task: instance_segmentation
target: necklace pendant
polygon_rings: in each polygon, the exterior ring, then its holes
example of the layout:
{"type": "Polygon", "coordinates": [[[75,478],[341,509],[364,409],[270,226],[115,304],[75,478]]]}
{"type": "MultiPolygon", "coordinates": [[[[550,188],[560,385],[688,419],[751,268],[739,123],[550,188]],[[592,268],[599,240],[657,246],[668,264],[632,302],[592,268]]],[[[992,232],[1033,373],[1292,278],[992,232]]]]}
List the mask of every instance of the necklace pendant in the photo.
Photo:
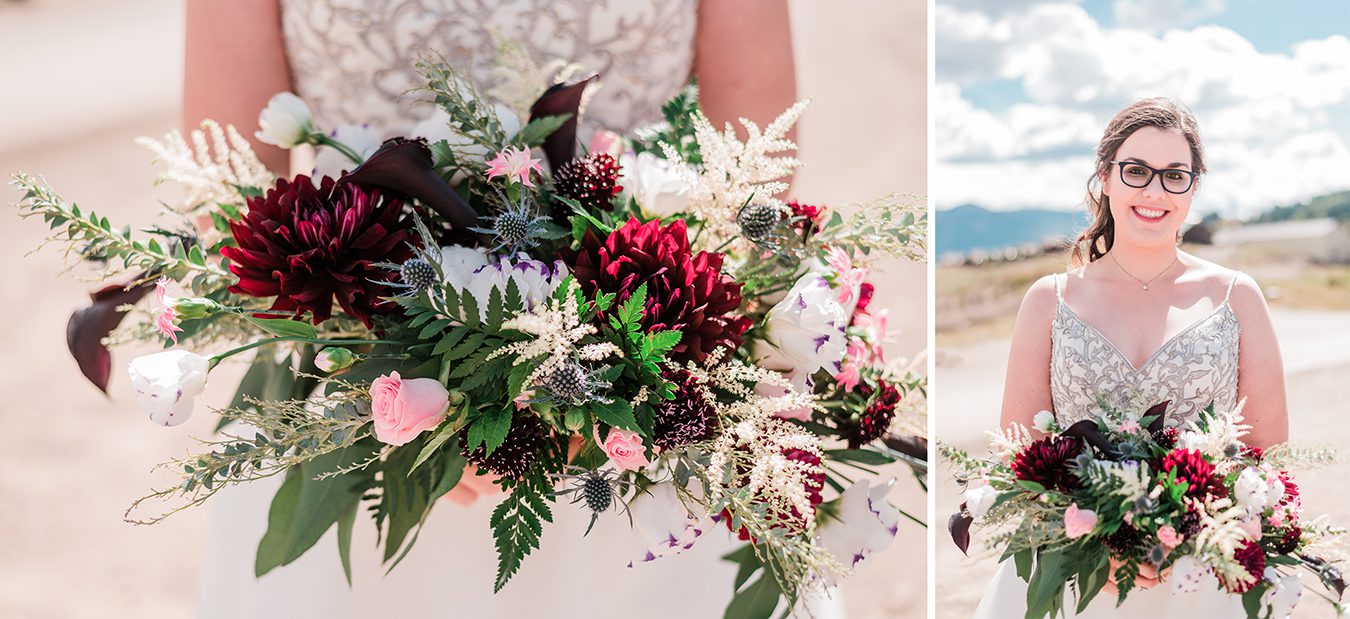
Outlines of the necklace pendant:
{"type": "Polygon", "coordinates": [[[1145,291],[1149,290],[1149,286],[1146,284],[1142,286],[1142,289],[1145,291]]]}

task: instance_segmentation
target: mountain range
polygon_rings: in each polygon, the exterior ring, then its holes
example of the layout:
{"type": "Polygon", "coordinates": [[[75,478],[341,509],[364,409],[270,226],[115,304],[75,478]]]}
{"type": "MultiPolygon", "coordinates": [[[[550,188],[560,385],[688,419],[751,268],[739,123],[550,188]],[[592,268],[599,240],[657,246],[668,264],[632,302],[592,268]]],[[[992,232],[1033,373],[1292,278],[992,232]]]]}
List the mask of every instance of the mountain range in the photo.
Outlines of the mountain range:
{"type": "Polygon", "coordinates": [[[994,250],[1031,243],[1037,243],[1052,237],[1070,237],[1088,224],[1085,211],[1059,211],[1039,209],[1025,209],[1013,211],[991,211],[970,203],[949,209],[935,212],[935,253],[938,258],[953,254],[962,254],[975,250],[994,250]]]}

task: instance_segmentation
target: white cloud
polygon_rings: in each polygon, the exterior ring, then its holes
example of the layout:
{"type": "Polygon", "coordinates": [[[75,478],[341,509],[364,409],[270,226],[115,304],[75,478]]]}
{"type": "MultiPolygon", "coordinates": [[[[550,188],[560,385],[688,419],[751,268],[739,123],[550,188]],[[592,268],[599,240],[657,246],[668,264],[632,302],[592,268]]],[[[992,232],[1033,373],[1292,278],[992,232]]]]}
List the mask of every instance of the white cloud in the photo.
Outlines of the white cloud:
{"type": "Polygon", "coordinates": [[[1202,19],[1221,13],[1225,9],[1223,0],[1114,0],[1113,11],[1117,27],[1150,31],[1158,31],[1190,25],[1202,19]]]}
{"type": "MultiPolygon", "coordinates": [[[[942,7],[937,12],[938,85],[935,91],[936,143],[939,182],[935,183],[935,204],[945,207],[968,201],[1001,207],[1070,205],[1078,203],[1091,161],[1071,172],[1051,173],[1053,167],[1075,165],[1075,152],[1088,159],[1110,114],[1139,97],[1169,95],[1191,106],[1200,122],[1212,173],[1197,208],[1244,214],[1350,186],[1346,154],[1348,137],[1329,128],[1345,125],[1350,111],[1350,37],[1338,36],[1300,42],[1287,54],[1261,52],[1240,34],[1224,27],[1205,25],[1155,34],[1135,28],[1104,28],[1076,3],[1039,3],[1022,11],[998,14],[942,7]],[[1027,100],[997,112],[980,108],[962,96],[963,88],[993,79],[1019,81],[1027,100]],[[1033,169],[1042,182],[1073,178],[1071,192],[1053,187],[1014,191],[1033,169]],[[958,172],[978,175],[979,183],[953,176],[958,172]],[[986,199],[978,195],[986,187],[990,194],[986,199]]],[[[1220,5],[1204,2],[1183,5],[1163,0],[1144,0],[1125,7],[1118,1],[1117,12],[1152,7],[1169,14],[1213,10],[1220,5]]]]}

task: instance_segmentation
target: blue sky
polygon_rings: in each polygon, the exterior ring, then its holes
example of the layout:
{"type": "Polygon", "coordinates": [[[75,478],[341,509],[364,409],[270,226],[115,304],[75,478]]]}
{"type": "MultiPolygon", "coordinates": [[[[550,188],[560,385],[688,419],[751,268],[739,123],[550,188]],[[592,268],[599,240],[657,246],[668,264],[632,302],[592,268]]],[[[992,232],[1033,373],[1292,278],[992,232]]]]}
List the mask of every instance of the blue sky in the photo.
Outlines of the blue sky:
{"type": "Polygon", "coordinates": [[[991,208],[1079,208],[1095,142],[1112,113],[1138,96],[1169,95],[1192,106],[1204,132],[1211,173],[1195,205],[1197,212],[1217,211],[1229,216],[1248,216],[1274,205],[1291,203],[1350,186],[1350,3],[1343,0],[1299,0],[1281,3],[1244,0],[939,0],[936,11],[937,81],[934,100],[937,160],[932,202],[942,209],[973,202],[991,208]]]}

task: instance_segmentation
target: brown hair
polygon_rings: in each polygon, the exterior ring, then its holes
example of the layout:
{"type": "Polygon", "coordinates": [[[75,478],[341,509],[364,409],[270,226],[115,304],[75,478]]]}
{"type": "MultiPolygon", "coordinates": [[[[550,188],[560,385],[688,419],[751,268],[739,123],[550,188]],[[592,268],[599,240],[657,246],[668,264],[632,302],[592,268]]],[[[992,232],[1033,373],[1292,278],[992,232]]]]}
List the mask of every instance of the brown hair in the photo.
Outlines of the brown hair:
{"type": "Polygon", "coordinates": [[[1082,266],[1103,257],[1112,247],[1114,239],[1114,222],[1110,209],[1109,199],[1102,191],[1101,180],[1109,170],[1122,143],[1137,130],[1146,127],[1179,130],[1189,143],[1192,157],[1192,171],[1198,174],[1205,172],[1203,149],[1197,121],[1188,108],[1173,99],[1159,97],[1138,100],[1117,113],[1108,124],[1096,150],[1096,170],[1088,180],[1086,200],[1092,221],[1074,242],[1071,253],[1072,266],[1082,266]]]}

